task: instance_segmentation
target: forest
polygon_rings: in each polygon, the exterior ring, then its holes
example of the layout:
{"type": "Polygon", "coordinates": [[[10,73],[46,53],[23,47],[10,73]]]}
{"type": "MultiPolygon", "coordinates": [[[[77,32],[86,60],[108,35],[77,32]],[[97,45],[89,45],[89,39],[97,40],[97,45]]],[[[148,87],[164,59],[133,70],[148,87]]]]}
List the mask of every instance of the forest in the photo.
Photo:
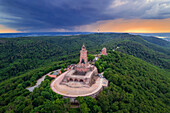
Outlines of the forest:
{"type": "MultiPolygon", "coordinates": [[[[106,112],[130,112],[134,113],[139,112],[168,112],[170,109],[170,91],[169,87],[170,67],[170,42],[157,38],[132,35],[125,33],[111,33],[109,34],[99,33],[97,34],[69,36],[58,36],[50,37],[46,36],[38,37],[3,38],[0,39],[0,81],[0,112],[18,113],[37,112],[43,113],[48,112],[55,112],[59,113],[64,112],[76,112],[89,113],[106,112]],[[55,93],[50,89],[50,84],[53,78],[46,77],[45,81],[42,82],[39,88],[36,88],[33,92],[29,92],[26,87],[36,85],[36,80],[50,71],[61,68],[64,68],[71,64],[79,62],[79,50],[84,42],[89,54],[98,54],[104,46],[108,51],[108,56],[102,56],[95,64],[99,72],[104,72],[104,76],[109,80],[109,86],[102,91],[97,97],[96,99],[89,97],[78,97],[77,99],[80,104],[80,108],[72,108],[69,99],[63,99],[62,96],[55,93]]],[[[90,59],[94,58],[93,56],[89,55],[90,59]]]]}

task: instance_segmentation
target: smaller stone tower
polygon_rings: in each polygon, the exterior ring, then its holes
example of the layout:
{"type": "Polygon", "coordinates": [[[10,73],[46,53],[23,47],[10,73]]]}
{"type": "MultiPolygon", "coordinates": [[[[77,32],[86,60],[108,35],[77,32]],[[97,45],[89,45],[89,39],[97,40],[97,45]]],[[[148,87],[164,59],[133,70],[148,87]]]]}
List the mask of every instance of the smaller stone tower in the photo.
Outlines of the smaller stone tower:
{"type": "Polygon", "coordinates": [[[107,55],[107,51],[106,48],[103,48],[102,51],[102,55],[107,55]]]}

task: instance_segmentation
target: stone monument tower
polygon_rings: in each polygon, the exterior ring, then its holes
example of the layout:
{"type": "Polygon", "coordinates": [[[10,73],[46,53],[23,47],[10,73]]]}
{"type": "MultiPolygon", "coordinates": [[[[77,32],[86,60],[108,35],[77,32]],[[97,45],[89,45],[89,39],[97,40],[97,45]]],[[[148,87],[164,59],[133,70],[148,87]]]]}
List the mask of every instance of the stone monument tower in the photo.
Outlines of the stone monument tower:
{"type": "Polygon", "coordinates": [[[82,67],[88,67],[89,64],[88,63],[87,51],[85,46],[83,42],[82,50],[81,48],[80,55],[80,59],[79,66],[82,67]]]}

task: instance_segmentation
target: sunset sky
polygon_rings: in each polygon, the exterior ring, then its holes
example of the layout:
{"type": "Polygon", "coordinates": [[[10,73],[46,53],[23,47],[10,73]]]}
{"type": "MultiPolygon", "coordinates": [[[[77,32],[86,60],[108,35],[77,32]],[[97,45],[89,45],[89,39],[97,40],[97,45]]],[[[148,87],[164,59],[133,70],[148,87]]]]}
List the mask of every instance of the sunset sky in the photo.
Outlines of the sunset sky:
{"type": "Polygon", "coordinates": [[[170,32],[170,0],[0,0],[0,33],[25,32],[47,32],[68,31],[75,32],[79,31],[84,32],[95,32],[99,30],[101,32],[123,32],[146,33],[153,33],[166,32],[170,32]]]}

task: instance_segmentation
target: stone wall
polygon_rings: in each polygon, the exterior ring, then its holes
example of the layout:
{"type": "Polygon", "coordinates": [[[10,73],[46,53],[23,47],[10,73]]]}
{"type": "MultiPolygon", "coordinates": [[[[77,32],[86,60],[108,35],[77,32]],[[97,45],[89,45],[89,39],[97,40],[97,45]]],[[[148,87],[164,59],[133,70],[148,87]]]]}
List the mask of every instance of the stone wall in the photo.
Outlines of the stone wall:
{"type": "MultiPolygon", "coordinates": [[[[99,94],[104,88],[105,87],[100,87],[102,88],[95,93],[91,95],[87,95],[93,98],[96,98],[99,94]]],[[[70,98],[70,102],[73,103],[78,103],[78,100],[77,102],[76,97],[73,97],[63,96],[63,98],[70,98]]]]}

